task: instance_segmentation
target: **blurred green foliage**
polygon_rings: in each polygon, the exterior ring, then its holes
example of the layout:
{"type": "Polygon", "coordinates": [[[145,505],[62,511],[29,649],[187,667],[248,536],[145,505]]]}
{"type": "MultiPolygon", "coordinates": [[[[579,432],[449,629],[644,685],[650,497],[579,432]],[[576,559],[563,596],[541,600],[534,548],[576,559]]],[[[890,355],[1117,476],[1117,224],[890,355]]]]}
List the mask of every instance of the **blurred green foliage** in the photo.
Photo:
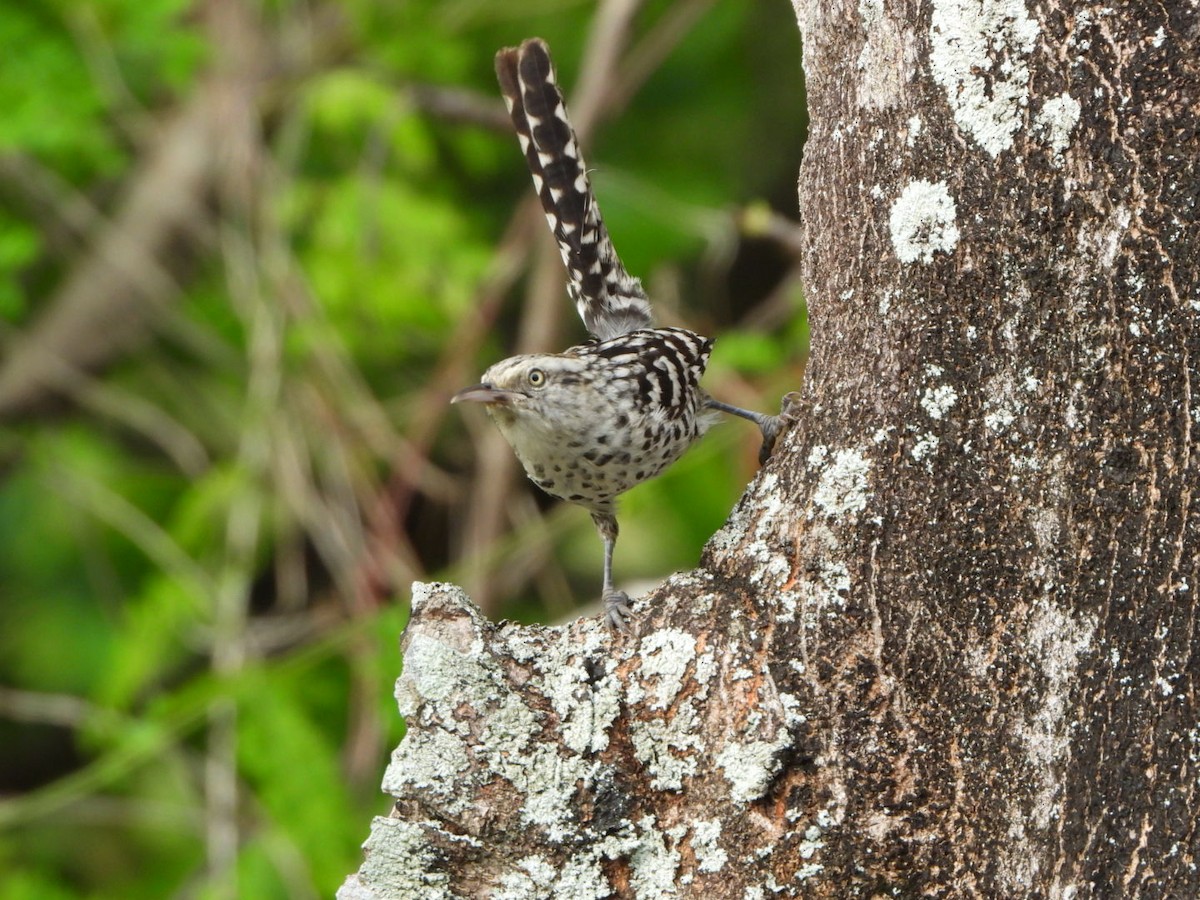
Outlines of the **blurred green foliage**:
{"type": "MultiPolygon", "coordinates": [[[[497,247],[529,185],[513,136],[423,104],[415,87],[449,88],[493,111],[500,109],[490,65],[494,50],[538,33],[552,44],[565,85],[575,82],[597,6],[556,0],[516,7],[491,0],[359,0],[322,6],[280,0],[244,9],[266,43],[288,61],[262,74],[260,151],[249,212],[213,192],[207,240],[163,258],[175,288],[148,335],[133,333],[68,400],[46,398],[0,420],[0,899],[75,897],[327,897],[357,864],[370,815],[386,813],[378,778],[402,731],[391,694],[405,617],[404,578],[478,578],[507,587],[489,598],[491,614],[546,621],[597,590],[600,544],[584,511],[552,504],[517,479],[506,527],[484,548],[465,544],[476,450],[466,424],[430,386],[442,373],[474,374],[513,349],[522,315],[523,278],[504,288],[499,307],[481,308],[481,288],[505,268],[497,247]],[[542,573],[520,577],[533,546],[542,573]],[[378,566],[362,562],[392,535],[378,566]]],[[[658,295],[662,317],[720,335],[706,386],[731,401],[767,409],[798,384],[808,343],[801,297],[779,287],[796,262],[780,249],[738,234],[736,208],[763,199],[790,217],[804,123],[798,39],[788,5],[742,0],[687,4],[657,1],[639,11],[631,43],[655,33],[669,48],[627,105],[596,131],[589,160],[611,233],[628,266],[658,295]]],[[[217,0],[36,0],[0,9],[0,78],[0,354],[9,355],[53,311],[63,285],[109,227],[170,114],[194,99],[226,51],[212,35],[217,0]]],[[[756,435],[742,422],[721,425],[670,472],[627,496],[617,554],[620,579],[657,578],[693,563],[755,469],[756,435]]],[[[583,339],[564,299],[559,347],[583,339]]]]}

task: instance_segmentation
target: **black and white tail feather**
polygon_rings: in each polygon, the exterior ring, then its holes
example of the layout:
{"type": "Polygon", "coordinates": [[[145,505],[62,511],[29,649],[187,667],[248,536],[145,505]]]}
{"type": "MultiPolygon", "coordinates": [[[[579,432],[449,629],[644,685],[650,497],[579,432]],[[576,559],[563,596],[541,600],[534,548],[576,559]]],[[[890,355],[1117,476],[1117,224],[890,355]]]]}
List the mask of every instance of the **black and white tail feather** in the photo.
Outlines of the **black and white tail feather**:
{"type": "Polygon", "coordinates": [[[568,292],[590,334],[602,341],[633,331],[653,327],[650,302],[638,279],[627,272],[616,253],[602,219],[556,77],[548,46],[536,37],[497,53],[495,63],[499,83],[542,205],[568,273],[568,292]]]}

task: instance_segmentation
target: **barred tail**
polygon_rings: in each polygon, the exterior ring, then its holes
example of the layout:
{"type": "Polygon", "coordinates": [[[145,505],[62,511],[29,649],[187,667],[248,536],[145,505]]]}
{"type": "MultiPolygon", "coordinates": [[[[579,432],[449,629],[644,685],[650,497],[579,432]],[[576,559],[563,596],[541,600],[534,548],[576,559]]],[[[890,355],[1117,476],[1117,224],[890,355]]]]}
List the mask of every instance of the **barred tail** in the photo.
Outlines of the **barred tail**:
{"type": "Polygon", "coordinates": [[[499,83],[537,192],[568,272],[568,290],[589,333],[602,340],[651,326],[650,304],[639,280],[629,275],[617,256],[604,225],[588,179],[586,169],[556,78],[548,47],[541,39],[528,39],[518,48],[507,48],[496,53],[495,64],[499,83]]]}

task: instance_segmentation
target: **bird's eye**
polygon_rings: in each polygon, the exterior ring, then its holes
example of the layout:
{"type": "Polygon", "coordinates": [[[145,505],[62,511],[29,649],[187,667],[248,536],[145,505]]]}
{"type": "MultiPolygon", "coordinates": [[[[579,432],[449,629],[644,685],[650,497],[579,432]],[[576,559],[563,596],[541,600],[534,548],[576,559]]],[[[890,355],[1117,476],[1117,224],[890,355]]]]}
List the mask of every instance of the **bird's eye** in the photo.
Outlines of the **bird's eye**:
{"type": "Polygon", "coordinates": [[[533,387],[538,388],[542,387],[546,382],[547,378],[545,372],[538,368],[534,368],[529,371],[527,376],[529,384],[533,387]]]}

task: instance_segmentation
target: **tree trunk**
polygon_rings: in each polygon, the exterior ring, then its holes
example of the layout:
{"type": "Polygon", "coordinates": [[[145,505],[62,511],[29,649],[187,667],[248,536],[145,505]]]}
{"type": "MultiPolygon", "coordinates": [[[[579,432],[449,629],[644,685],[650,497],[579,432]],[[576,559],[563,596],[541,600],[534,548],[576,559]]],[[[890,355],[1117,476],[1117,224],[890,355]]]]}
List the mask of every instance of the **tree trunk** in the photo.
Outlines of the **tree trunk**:
{"type": "Polygon", "coordinates": [[[795,1],[803,34],[811,127],[800,184],[813,353],[799,420],[692,571],[638,602],[634,634],[611,638],[597,620],[551,629],[488,624],[456,587],[418,584],[397,693],[409,730],[384,779],[397,811],[373,825],[366,861],[339,897],[1028,897],[1200,897],[1197,861],[1200,764],[1197,514],[1200,334],[1197,19],[1190,6],[1006,0],[795,1]]]}

